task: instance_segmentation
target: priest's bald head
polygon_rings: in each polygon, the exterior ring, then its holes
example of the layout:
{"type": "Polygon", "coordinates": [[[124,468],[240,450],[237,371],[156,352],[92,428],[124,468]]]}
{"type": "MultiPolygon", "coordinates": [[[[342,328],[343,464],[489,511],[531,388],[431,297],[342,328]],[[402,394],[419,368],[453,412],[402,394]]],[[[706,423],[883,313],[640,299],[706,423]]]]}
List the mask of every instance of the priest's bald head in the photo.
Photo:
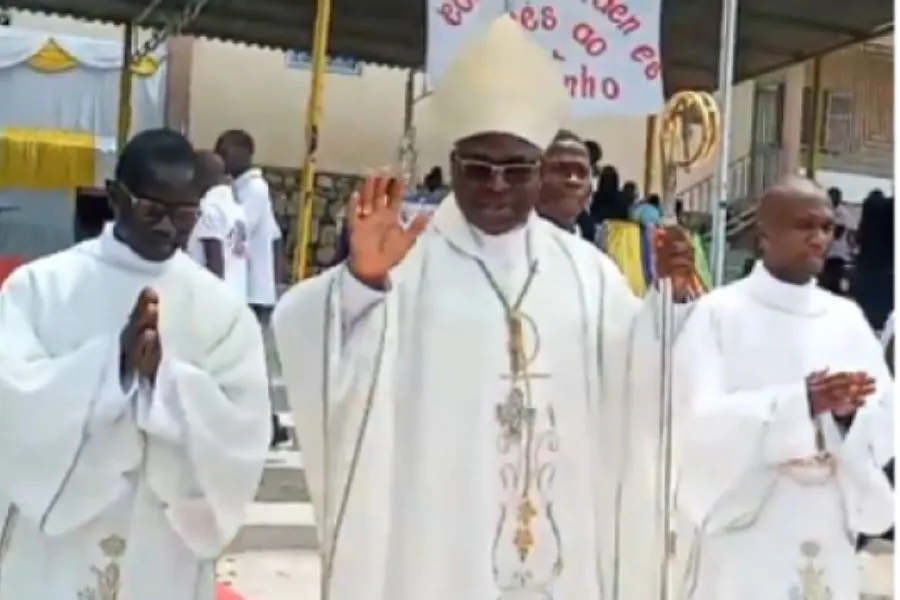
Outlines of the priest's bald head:
{"type": "Polygon", "coordinates": [[[440,128],[441,136],[451,145],[452,184],[459,208],[469,223],[488,234],[502,234],[524,224],[538,200],[540,188],[539,166],[542,155],[560,129],[570,106],[570,99],[563,83],[563,75],[548,52],[532,40],[531,36],[508,16],[504,15],[492,23],[484,34],[464,49],[437,84],[430,102],[433,120],[440,128]]]}
{"type": "Polygon", "coordinates": [[[806,283],[819,274],[823,266],[828,247],[832,239],[834,224],[833,209],[827,192],[813,181],[799,177],[791,177],[769,189],[761,198],[758,211],[758,223],[763,263],[772,275],[786,282],[801,284],[806,283]]]}

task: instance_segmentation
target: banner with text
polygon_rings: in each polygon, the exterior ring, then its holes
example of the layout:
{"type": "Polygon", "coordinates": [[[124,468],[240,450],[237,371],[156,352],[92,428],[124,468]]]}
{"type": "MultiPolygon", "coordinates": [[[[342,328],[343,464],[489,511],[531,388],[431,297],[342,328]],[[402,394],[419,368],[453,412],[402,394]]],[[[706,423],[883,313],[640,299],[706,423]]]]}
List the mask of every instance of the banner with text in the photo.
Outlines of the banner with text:
{"type": "MultiPolygon", "coordinates": [[[[565,85],[574,101],[574,114],[578,116],[609,115],[645,115],[657,113],[663,105],[662,64],[659,47],[661,0],[554,0],[538,1],[512,0],[510,14],[561,62],[565,85]]],[[[505,0],[428,0],[427,71],[430,81],[437,81],[469,40],[480,33],[504,11],[505,0]]]]}

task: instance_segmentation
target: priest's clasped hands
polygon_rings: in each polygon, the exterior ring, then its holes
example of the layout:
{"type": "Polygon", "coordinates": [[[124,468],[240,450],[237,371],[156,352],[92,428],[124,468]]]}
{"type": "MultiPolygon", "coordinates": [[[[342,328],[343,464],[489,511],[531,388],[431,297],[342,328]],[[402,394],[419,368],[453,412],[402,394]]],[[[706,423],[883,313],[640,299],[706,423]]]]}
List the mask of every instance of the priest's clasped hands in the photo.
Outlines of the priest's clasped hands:
{"type": "Polygon", "coordinates": [[[814,416],[823,413],[830,412],[839,417],[849,416],[864,405],[867,398],[876,392],[876,382],[871,376],[864,372],[842,372],[830,373],[827,369],[811,373],[807,378],[807,386],[810,404],[814,416]]]}
{"type": "Polygon", "coordinates": [[[120,376],[125,380],[130,374],[137,373],[138,376],[154,382],[161,361],[162,353],[158,328],[159,300],[157,293],[152,288],[144,288],[140,294],[125,326],[120,335],[120,376]]]}

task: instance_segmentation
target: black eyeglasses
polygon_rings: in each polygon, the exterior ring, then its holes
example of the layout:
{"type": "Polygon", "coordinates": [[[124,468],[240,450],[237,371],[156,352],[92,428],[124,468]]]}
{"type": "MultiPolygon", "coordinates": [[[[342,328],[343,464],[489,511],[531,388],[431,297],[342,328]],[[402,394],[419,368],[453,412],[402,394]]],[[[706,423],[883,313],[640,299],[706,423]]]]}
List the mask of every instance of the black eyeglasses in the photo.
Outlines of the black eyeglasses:
{"type": "Polygon", "coordinates": [[[456,156],[456,161],[460,174],[465,178],[477,183],[488,183],[499,177],[509,185],[513,186],[528,183],[538,176],[540,161],[517,163],[497,164],[482,160],[465,158],[456,156]]]}
{"type": "Polygon", "coordinates": [[[106,184],[128,197],[135,217],[151,226],[156,225],[168,217],[176,229],[183,230],[193,229],[200,214],[199,204],[175,204],[162,201],[154,198],[140,197],[131,192],[127,186],[118,181],[113,181],[106,184]]]}

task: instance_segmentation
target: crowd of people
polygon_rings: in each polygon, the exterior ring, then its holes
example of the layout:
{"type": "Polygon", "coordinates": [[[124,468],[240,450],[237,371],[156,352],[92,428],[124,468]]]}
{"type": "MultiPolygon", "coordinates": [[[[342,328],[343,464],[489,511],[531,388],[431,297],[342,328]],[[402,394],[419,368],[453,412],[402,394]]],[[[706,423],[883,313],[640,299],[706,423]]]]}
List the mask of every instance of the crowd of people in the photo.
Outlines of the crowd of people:
{"type": "MultiPolygon", "coordinates": [[[[881,534],[893,525],[894,496],[883,468],[893,457],[893,377],[864,310],[816,284],[832,243],[836,207],[820,185],[792,177],[764,192],[758,210],[760,257],[747,277],[709,292],[702,283],[695,240],[683,226],[659,224],[659,206],[602,166],[599,147],[561,128],[571,103],[556,62],[513,19],[503,16],[459,54],[429,100],[452,147],[450,192],[433,212],[403,216],[404,183],[388,175],[373,176],[349,199],[345,260],[294,286],[275,304],[279,238],[265,181],[252,165],[253,141],[244,131],[226,131],[211,151],[199,151],[175,130],[146,130],[127,142],[106,189],[115,218],[97,237],[16,269],[0,292],[0,600],[39,599],[195,600],[214,597],[214,562],[234,537],[256,492],[273,432],[262,324],[268,322],[278,349],[322,546],[322,595],[326,600],[455,600],[459,598],[629,600],[661,597],[661,570],[681,596],[694,600],[859,599],[856,538],[881,534]],[[612,259],[617,242],[640,251],[636,266],[612,259]],[[675,307],[664,315],[656,283],[670,280],[675,307]],[[673,347],[662,352],[661,322],[670,323],[673,347]]],[[[871,247],[881,204],[870,204],[857,232],[856,280],[887,267],[871,247]]]]}

